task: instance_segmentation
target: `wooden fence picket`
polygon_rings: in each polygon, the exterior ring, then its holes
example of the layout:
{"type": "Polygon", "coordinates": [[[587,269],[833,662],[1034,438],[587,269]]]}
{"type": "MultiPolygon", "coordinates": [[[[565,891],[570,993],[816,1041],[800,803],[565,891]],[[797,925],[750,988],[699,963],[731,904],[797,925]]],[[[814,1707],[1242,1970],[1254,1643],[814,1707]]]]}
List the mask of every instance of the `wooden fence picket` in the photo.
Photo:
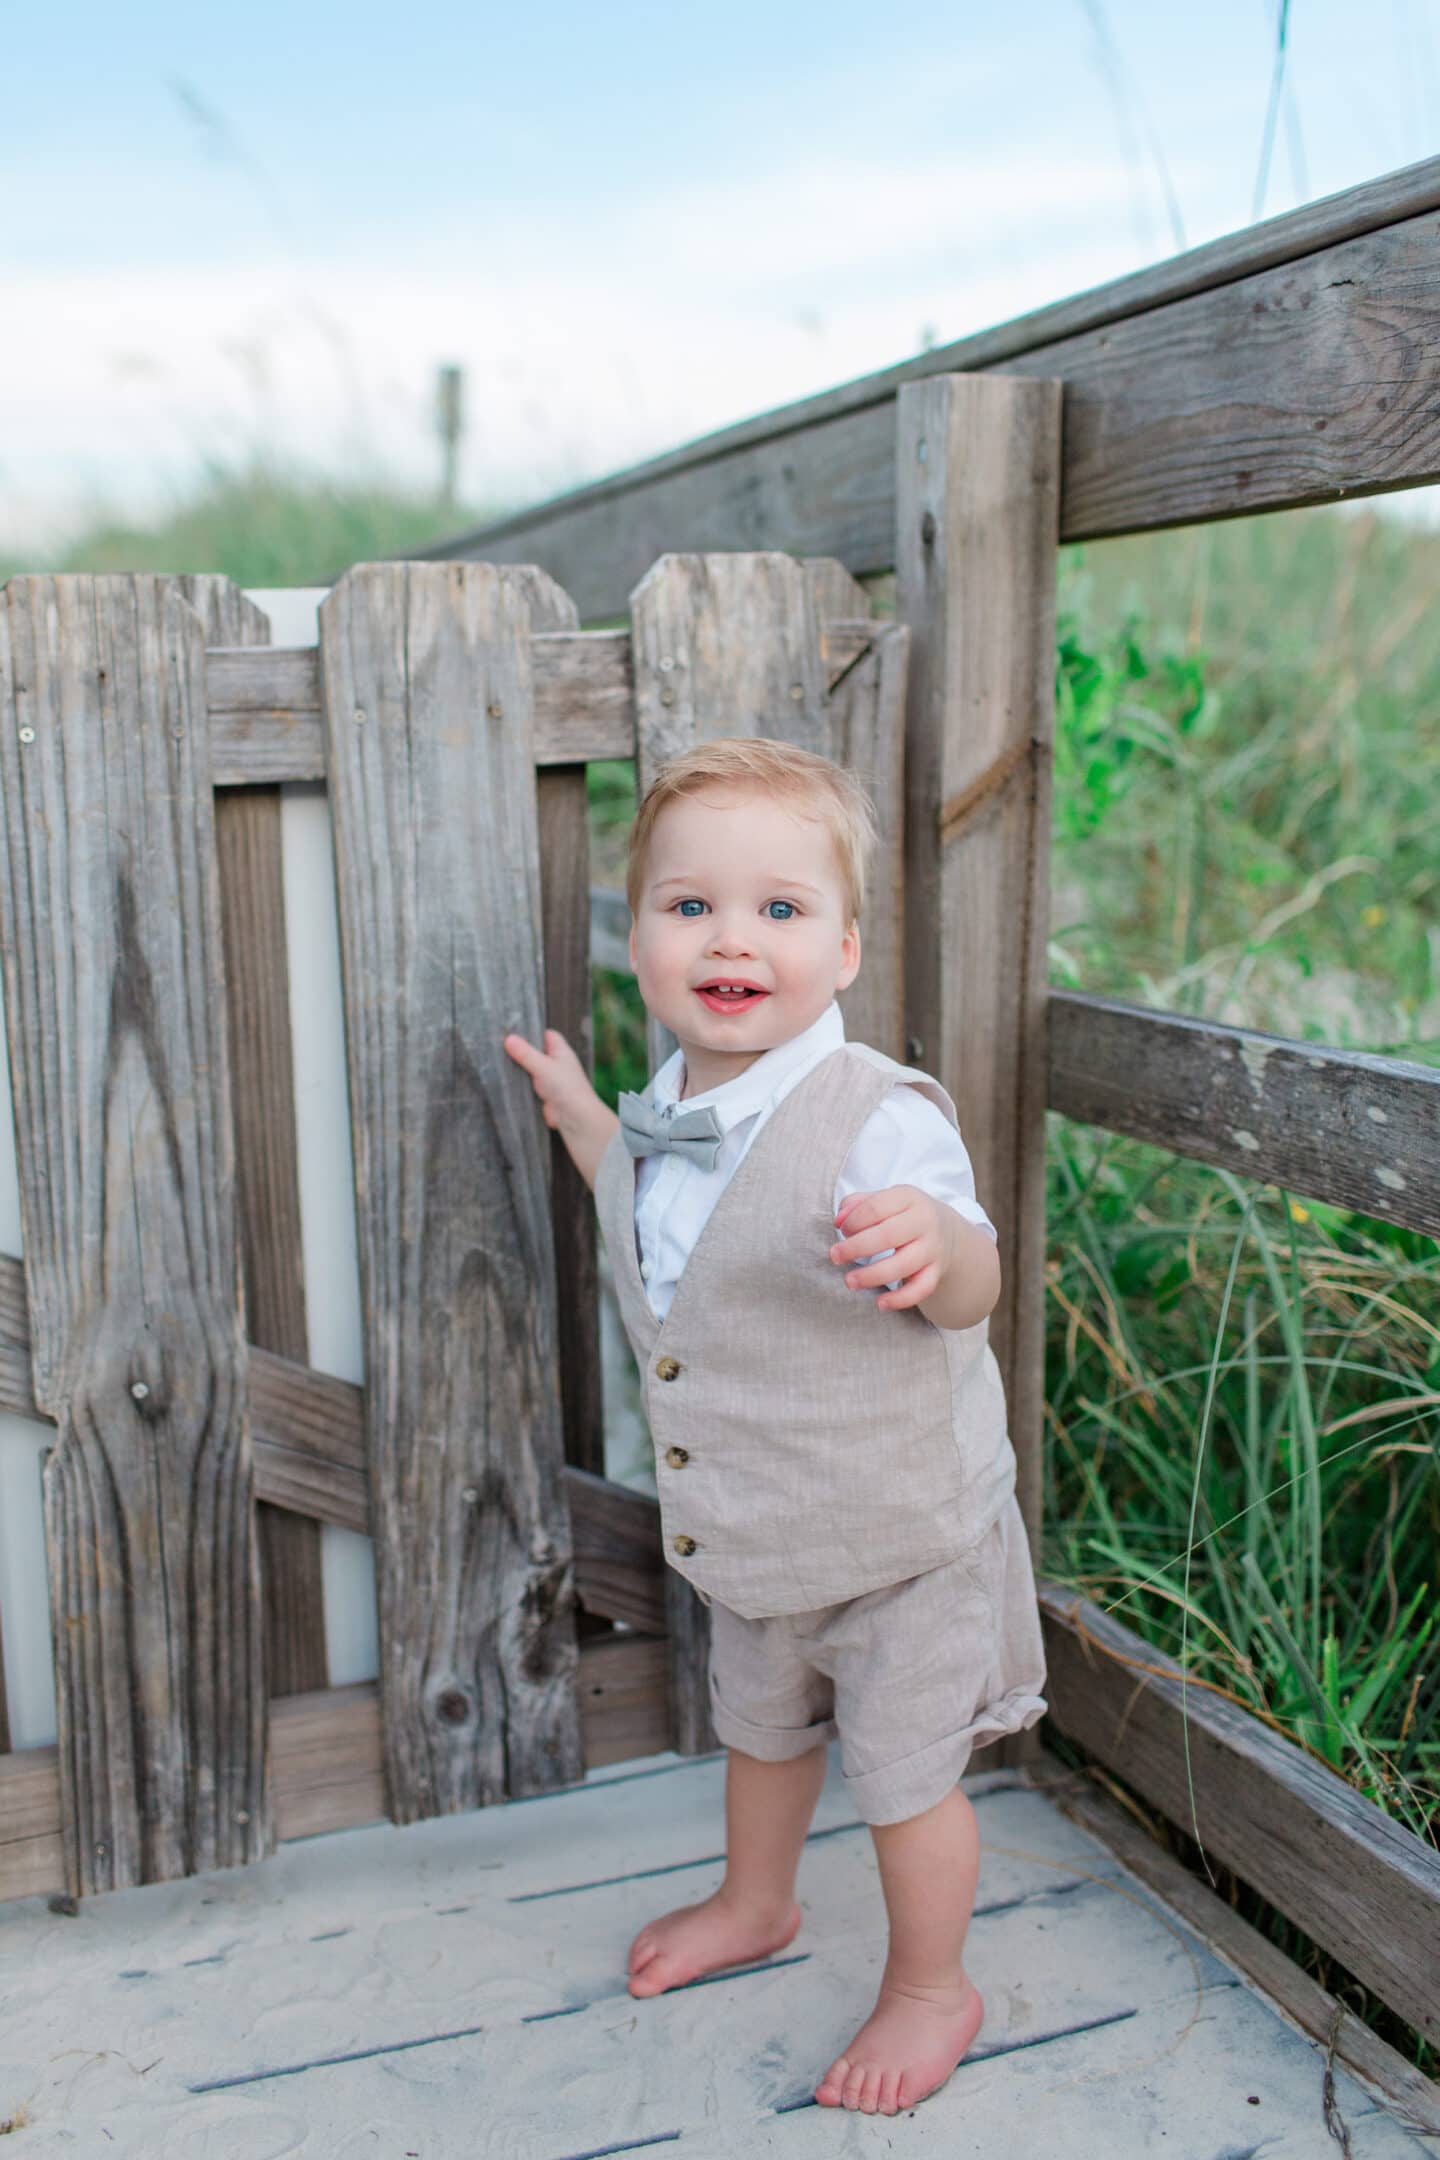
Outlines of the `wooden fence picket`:
{"type": "MultiPolygon", "coordinates": [[[[850,762],[876,801],[883,836],[862,922],[862,941],[884,956],[901,950],[902,879],[898,875],[907,630],[891,624],[864,625],[869,600],[840,564],[821,559],[803,564],[783,554],[663,555],[631,596],[638,793],[644,794],[662,761],[710,739],[757,734],[850,762]],[[841,622],[867,634],[847,640],[847,666],[834,683],[826,652],[828,628],[841,622]]],[[[667,1566],[665,1584],[675,1750],[685,1754],[709,1752],[719,1745],[709,1713],[708,1675],[709,1615],[682,1575],[667,1566]]],[[[903,976],[883,970],[883,958],[838,996],[848,1036],[897,1052],[903,1025],[903,976]]],[[[648,1025],[652,1071],[674,1049],[674,1038],[653,1018],[648,1025]]]]}
{"type": "Polygon", "coordinates": [[[585,1772],[576,1691],[573,1551],[565,1494],[548,1136],[532,1084],[501,1046],[511,1028],[538,1042],[545,1021],[530,632],[574,624],[572,603],[539,574],[480,565],[395,565],[351,570],[321,607],[321,670],[337,874],[365,1338],[365,1400],[379,1612],[384,1757],[389,1814],[402,1823],[576,1782],[585,1772]]]}
{"type": "Polygon", "coordinates": [[[224,1018],[203,624],[171,580],[146,576],[13,578],[0,604],[0,904],[36,1406],[58,1425],[45,1473],[45,1514],[54,1637],[65,1872],[72,1895],[259,1859],[267,1848],[266,1710],[247,1406],[246,1348],[237,1267],[231,1103],[224,1018]]]}

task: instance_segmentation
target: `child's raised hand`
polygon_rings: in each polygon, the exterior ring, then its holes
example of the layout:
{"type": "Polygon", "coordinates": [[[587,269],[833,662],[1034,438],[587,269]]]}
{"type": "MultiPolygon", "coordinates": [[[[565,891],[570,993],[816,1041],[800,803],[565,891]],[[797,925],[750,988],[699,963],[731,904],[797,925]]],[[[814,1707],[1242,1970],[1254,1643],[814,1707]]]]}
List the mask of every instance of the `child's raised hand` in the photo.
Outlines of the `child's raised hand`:
{"type": "Polygon", "coordinates": [[[935,1292],[952,1255],[951,1235],[946,1218],[952,1214],[931,1196],[911,1185],[900,1185],[870,1193],[852,1193],[843,1200],[835,1219],[842,1236],[828,1251],[833,1264],[840,1265],[895,1247],[890,1257],[846,1274],[847,1286],[858,1289],[898,1281],[900,1288],[882,1293],[875,1302],[882,1309],[916,1306],[935,1292]]]}
{"type": "Polygon", "coordinates": [[[512,1031],[503,1038],[503,1048],[529,1075],[542,1104],[542,1114],[547,1125],[555,1129],[583,1114],[597,1098],[593,1086],[578,1055],[558,1030],[544,1030],[544,1049],[536,1049],[524,1036],[512,1031]]]}

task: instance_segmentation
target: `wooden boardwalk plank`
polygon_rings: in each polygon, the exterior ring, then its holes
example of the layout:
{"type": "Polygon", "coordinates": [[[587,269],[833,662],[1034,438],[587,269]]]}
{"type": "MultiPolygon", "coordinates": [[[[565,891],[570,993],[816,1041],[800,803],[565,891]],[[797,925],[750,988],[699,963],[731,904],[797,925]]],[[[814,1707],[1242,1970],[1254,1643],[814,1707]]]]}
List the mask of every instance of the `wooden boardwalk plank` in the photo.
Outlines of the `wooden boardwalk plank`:
{"type": "MultiPolygon", "coordinates": [[[[982,1833],[982,1877],[967,1953],[988,2008],[979,2043],[942,2092],[907,2117],[834,2120],[811,2097],[820,2071],[869,2010],[884,1959],[884,1910],[868,1831],[852,1817],[834,1748],[798,1884],[807,1925],[786,1954],[643,2002],[629,1997],[623,1973],[627,1941],[647,1914],[705,1894],[720,1878],[724,1759],[660,1756],[509,1807],[398,1830],[389,1825],[287,1846],[253,1874],[161,1886],[102,1901],[80,1926],[56,1923],[38,1901],[14,1914],[7,1946],[18,1952],[0,2044],[0,2107],[28,2104],[27,2151],[98,2150],[129,2160],[158,2151],[286,2152],[303,2160],[344,2160],[377,2149],[447,2160],[557,2160],[660,2142],[714,2160],[741,2152],[886,2151],[897,2137],[919,2153],[1004,2152],[1052,2144],[1062,2117],[1066,2159],[1147,2160],[1159,2143],[1179,2160],[1258,2150],[1290,2160],[1329,2160],[1336,2149],[1322,2121],[1322,2057],[1089,1836],[1012,1771],[967,1776],[982,1833]],[[88,2035],[82,2068],[72,2046],[78,2021],[88,2035]]],[[[1334,2085],[1356,2160],[1409,2160],[1426,2149],[1341,2070],[1334,2085]]]]}
{"type": "Polygon", "coordinates": [[[58,1427],[44,1482],[67,1882],[75,1894],[259,1859],[267,1845],[264,1689],[242,1307],[237,1283],[233,1136],[223,1008],[214,992],[223,979],[208,741],[203,624],[171,581],[147,576],[13,578],[0,598],[0,908],[36,1404],[58,1427]]]}
{"type": "Polygon", "coordinates": [[[532,1088],[500,1047],[511,1027],[538,1041],[543,1023],[542,915],[532,727],[531,631],[574,622],[567,598],[536,572],[472,564],[368,566],[349,572],[321,606],[321,657],[338,890],[364,1320],[366,1422],[376,1560],[388,1813],[400,1823],[565,1784],[584,1771],[577,1703],[572,1540],[565,1500],[548,1138],[532,1088]]]}

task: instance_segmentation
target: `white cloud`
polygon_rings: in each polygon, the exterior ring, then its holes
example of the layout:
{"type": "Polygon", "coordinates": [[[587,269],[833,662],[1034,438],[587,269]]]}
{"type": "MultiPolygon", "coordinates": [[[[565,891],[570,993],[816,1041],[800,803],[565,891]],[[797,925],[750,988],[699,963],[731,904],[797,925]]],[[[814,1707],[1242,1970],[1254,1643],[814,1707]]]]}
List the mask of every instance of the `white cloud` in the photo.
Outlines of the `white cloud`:
{"type": "Polygon", "coordinates": [[[25,276],[10,280],[11,319],[24,333],[0,342],[0,539],[42,546],[100,496],[140,516],[208,453],[229,460],[255,445],[351,474],[367,468],[427,483],[436,471],[430,405],[434,366],[448,360],[466,367],[468,421],[461,482],[470,499],[519,502],[581,483],[715,428],[906,357],[928,324],[942,341],[1005,319],[1134,268],[1126,172],[1117,160],[1053,161],[1008,149],[1003,155],[926,157],[906,166],[852,159],[661,194],[608,219],[600,237],[550,211],[507,213],[502,228],[426,225],[423,247],[407,260],[394,235],[375,234],[372,260],[334,259],[300,269],[281,260],[25,276]]]}

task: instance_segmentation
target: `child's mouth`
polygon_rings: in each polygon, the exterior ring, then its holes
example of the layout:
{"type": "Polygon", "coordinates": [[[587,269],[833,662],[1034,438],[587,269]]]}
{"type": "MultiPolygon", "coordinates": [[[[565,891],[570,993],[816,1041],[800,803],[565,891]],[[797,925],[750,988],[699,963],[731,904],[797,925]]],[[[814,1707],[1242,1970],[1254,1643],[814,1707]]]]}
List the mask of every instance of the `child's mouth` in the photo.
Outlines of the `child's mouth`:
{"type": "Polygon", "coordinates": [[[696,993],[709,1009],[716,1012],[731,1012],[744,1009],[762,1001],[767,994],[761,991],[746,990],[722,993],[710,988],[700,988],[696,993]]]}

